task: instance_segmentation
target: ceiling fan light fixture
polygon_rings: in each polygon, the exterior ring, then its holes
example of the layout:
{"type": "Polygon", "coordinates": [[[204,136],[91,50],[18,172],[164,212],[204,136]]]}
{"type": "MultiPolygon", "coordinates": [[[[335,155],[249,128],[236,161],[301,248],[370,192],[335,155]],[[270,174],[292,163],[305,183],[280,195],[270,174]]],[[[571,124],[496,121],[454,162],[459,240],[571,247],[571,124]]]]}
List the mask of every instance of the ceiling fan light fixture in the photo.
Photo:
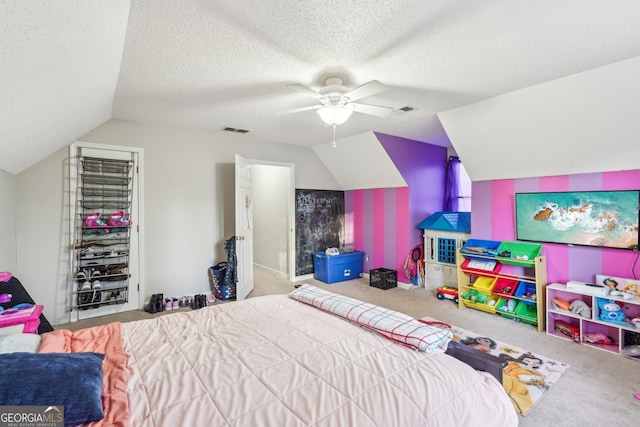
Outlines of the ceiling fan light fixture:
{"type": "Polygon", "coordinates": [[[342,124],[346,122],[353,112],[353,110],[351,109],[336,105],[329,105],[316,110],[318,114],[326,125],[338,125],[342,124]]]}

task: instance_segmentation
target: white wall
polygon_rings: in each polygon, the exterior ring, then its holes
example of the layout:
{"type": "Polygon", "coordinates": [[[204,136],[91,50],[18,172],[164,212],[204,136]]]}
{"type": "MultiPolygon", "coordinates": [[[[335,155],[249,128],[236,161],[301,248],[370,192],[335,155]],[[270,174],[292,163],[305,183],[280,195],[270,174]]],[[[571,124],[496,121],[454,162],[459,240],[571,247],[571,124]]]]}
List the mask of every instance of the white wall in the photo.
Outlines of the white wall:
{"type": "Polygon", "coordinates": [[[263,165],[252,165],[253,187],[254,259],[254,263],[283,274],[288,275],[288,220],[291,209],[290,202],[289,179],[289,168],[277,166],[263,165]]]}
{"type": "Polygon", "coordinates": [[[16,180],[16,176],[0,169],[0,271],[16,272],[16,180]]]}
{"type": "Polygon", "coordinates": [[[313,146],[313,150],[336,178],[341,185],[343,190],[378,188],[390,188],[407,186],[406,182],[380,142],[373,132],[366,132],[350,137],[339,139],[334,147],[332,142],[313,146]]]}
{"type": "Polygon", "coordinates": [[[68,148],[63,148],[42,161],[17,175],[17,198],[16,221],[17,249],[17,276],[25,288],[36,302],[45,306],[45,315],[51,323],[56,319],[68,319],[65,302],[69,300],[71,294],[67,291],[66,282],[69,266],[69,196],[65,181],[68,177],[68,148]]]}
{"type": "Polygon", "coordinates": [[[640,157],[640,121],[638,117],[640,106],[640,56],[624,61],[516,91],[438,114],[443,126],[473,181],[548,176],[637,169],[640,157]]]}
{"type": "MultiPolygon", "coordinates": [[[[234,234],[234,155],[238,153],[247,158],[296,164],[296,186],[301,188],[340,189],[339,185],[311,149],[254,141],[250,135],[196,132],[147,124],[113,120],[77,139],[82,141],[144,148],[144,210],[145,278],[143,300],[152,294],[162,292],[168,297],[210,291],[206,269],[215,262],[226,259],[223,241],[234,234]]],[[[71,315],[66,312],[68,261],[67,254],[69,234],[65,201],[69,198],[64,186],[68,171],[68,149],[64,148],[18,176],[17,269],[19,277],[34,299],[45,304],[45,314],[53,324],[67,322],[71,315]]]]}

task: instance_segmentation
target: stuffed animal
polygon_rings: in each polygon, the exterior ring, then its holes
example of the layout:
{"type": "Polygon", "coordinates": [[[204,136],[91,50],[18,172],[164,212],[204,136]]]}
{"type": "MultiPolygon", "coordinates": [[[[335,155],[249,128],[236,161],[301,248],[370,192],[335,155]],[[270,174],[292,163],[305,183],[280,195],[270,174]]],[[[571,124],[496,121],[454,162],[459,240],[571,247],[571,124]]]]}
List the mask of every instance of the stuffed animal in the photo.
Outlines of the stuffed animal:
{"type": "Polygon", "coordinates": [[[618,323],[625,323],[625,315],[622,311],[621,307],[615,301],[611,300],[604,299],[598,298],[597,300],[600,311],[599,317],[602,321],[618,323]]]}
{"type": "Polygon", "coordinates": [[[590,319],[591,317],[591,309],[584,301],[580,300],[576,300],[572,301],[570,305],[570,310],[574,313],[581,316],[582,317],[590,319]]]}

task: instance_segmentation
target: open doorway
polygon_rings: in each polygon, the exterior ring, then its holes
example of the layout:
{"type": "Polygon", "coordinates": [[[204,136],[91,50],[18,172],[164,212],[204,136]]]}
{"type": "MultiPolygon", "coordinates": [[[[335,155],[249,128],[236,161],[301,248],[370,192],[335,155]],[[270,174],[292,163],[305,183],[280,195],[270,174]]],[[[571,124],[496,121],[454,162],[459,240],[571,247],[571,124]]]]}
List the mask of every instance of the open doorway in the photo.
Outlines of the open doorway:
{"type": "Polygon", "coordinates": [[[254,264],[267,269],[291,281],[294,280],[295,249],[294,240],[294,216],[295,168],[293,164],[273,162],[251,159],[247,159],[251,169],[253,192],[253,209],[252,213],[253,233],[253,258],[254,264]]]}

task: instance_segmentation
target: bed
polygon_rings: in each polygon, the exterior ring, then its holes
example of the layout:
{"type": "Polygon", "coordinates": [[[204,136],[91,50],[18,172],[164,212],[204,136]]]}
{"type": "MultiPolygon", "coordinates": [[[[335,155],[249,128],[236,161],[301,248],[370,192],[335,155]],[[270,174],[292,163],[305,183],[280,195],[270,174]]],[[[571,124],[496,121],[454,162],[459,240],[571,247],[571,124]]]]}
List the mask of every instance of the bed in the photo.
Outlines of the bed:
{"type": "Polygon", "coordinates": [[[52,372],[48,379],[58,390],[52,395],[71,394],[73,398],[88,397],[90,406],[72,414],[79,402],[43,403],[48,405],[65,403],[65,424],[68,413],[76,423],[86,416],[94,416],[92,426],[336,426],[517,426],[518,419],[512,404],[501,385],[491,375],[475,370],[445,353],[450,332],[420,323],[404,315],[333,294],[306,284],[288,295],[274,295],[215,305],[194,311],[173,313],[147,320],[110,324],[76,331],[58,330],[42,335],[39,350],[33,357],[91,356],[92,367],[86,367],[76,360],[71,363],[81,372],[72,379],[64,377],[67,367],[59,368],[65,381],[101,376],[99,384],[91,384],[92,391],[80,391],[86,384],[62,385],[52,372]],[[101,375],[96,374],[96,366],[101,366],[101,375]]]}

